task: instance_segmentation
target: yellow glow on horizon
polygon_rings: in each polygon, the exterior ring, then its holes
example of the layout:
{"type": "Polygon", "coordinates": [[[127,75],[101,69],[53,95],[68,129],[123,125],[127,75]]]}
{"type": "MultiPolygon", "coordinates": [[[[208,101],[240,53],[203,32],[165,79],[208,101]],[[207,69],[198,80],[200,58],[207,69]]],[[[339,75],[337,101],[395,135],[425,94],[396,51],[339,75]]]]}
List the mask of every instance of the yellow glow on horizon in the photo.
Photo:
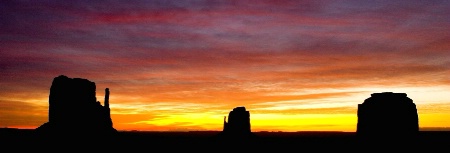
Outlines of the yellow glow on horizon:
{"type": "Polygon", "coordinates": [[[142,123],[146,124],[150,124],[159,126],[163,126],[170,125],[178,123],[182,123],[185,125],[197,125],[210,124],[216,122],[216,123],[220,123],[220,119],[224,117],[220,115],[214,115],[210,113],[182,113],[180,114],[166,115],[163,117],[150,120],[141,121],[132,123],[129,124],[142,124],[142,123]]]}
{"type": "Polygon", "coordinates": [[[272,114],[252,114],[251,121],[252,129],[260,129],[262,130],[268,127],[285,131],[355,131],[356,127],[353,125],[356,125],[357,119],[356,114],[335,114],[331,115],[317,114],[304,114],[294,115],[272,114]]]}
{"type": "Polygon", "coordinates": [[[419,126],[422,127],[450,127],[450,114],[445,114],[441,113],[437,114],[432,113],[434,114],[419,114],[419,126]]]}

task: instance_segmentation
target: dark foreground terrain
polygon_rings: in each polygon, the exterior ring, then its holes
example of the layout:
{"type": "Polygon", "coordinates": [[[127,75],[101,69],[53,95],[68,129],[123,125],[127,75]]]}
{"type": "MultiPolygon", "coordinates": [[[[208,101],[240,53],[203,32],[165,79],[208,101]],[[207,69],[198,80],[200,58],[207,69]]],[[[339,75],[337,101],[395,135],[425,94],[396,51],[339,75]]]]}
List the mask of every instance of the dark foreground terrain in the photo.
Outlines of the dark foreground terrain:
{"type": "Polygon", "coordinates": [[[155,132],[123,131],[119,132],[115,135],[101,136],[97,136],[73,132],[66,135],[61,134],[57,135],[37,135],[33,130],[15,129],[0,129],[0,147],[4,149],[11,149],[19,151],[60,151],[64,152],[69,151],[87,151],[92,150],[114,152],[169,152],[174,151],[193,152],[240,152],[244,151],[259,152],[314,152],[345,151],[354,152],[391,151],[394,149],[404,151],[410,151],[445,152],[450,150],[450,131],[421,131],[415,143],[395,142],[388,145],[384,142],[391,138],[379,139],[375,140],[370,144],[363,144],[359,141],[354,132],[253,132],[253,136],[241,137],[222,137],[218,131],[172,132],[155,132]]]}

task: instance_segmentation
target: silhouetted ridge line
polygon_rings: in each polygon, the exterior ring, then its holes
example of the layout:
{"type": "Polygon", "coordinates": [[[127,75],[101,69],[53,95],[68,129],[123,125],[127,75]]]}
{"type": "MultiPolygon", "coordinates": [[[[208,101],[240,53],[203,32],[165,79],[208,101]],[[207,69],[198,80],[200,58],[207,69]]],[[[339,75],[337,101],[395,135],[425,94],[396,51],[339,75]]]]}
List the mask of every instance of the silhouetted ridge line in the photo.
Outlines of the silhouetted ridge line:
{"type": "Polygon", "coordinates": [[[61,74],[60,76],[54,78],[50,88],[48,118],[50,120],[34,130],[39,134],[58,136],[57,135],[85,136],[88,135],[107,135],[118,132],[113,128],[113,124],[110,116],[109,99],[109,88],[105,88],[105,97],[104,106],[96,99],[96,87],[95,83],[83,78],[70,78],[61,74]]]}
{"type": "Polygon", "coordinates": [[[374,93],[361,104],[358,104],[358,109],[357,114],[358,118],[357,127],[357,135],[362,143],[390,143],[394,144],[398,143],[401,144],[406,143],[406,144],[414,142],[419,131],[418,115],[416,107],[412,99],[408,98],[406,93],[381,92],[383,93],[374,93]]]}

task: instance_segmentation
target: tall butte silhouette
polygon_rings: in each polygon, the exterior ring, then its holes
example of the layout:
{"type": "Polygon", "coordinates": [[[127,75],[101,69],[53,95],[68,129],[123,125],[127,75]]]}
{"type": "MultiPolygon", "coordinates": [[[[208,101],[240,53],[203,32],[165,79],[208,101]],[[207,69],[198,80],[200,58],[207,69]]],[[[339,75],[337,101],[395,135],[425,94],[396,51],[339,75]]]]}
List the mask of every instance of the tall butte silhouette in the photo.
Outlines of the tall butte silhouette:
{"type": "Polygon", "coordinates": [[[390,145],[411,145],[416,142],[417,137],[419,130],[419,125],[417,109],[412,99],[408,98],[406,93],[381,92],[383,93],[374,93],[361,104],[358,104],[358,108],[357,115],[358,119],[357,126],[357,136],[360,142],[364,144],[371,145],[389,144],[390,145]]]}
{"type": "Polygon", "coordinates": [[[109,99],[109,88],[105,88],[105,93],[104,106],[96,99],[96,87],[95,83],[83,78],[70,78],[64,75],[59,76],[54,78],[50,89],[49,100],[48,121],[37,128],[34,131],[40,135],[51,136],[84,136],[94,137],[107,136],[113,133],[117,133],[117,130],[113,128],[113,124],[110,116],[109,99]]]}

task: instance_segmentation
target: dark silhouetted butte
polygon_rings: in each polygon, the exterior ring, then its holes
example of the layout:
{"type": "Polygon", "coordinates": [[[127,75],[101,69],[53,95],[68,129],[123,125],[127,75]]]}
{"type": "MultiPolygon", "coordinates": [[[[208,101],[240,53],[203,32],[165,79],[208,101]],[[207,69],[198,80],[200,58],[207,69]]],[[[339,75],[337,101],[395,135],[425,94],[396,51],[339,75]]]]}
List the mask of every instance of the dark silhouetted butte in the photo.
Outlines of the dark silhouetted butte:
{"type": "Polygon", "coordinates": [[[109,89],[105,88],[105,96],[104,107],[96,98],[96,87],[95,83],[83,78],[69,78],[63,75],[54,78],[50,90],[49,99],[48,122],[35,129],[35,132],[41,135],[50,136],[90,136],[99,137],[118,132],[113,128],[113,124],[110,116],[109,99],[109,89]]]}
{"type": "Polygon", "coordinates": [[[357,134],[359,141],[365,144],[392,144],[390,145],[404,144],[411,145],[411,143],[415,142],[419,130],[418,117],[416,106],[410,98],[408,98],[406,93],[401,93],[383,92],[381,93],[374,93],[361,104],[359,104],[357,114],[358,118],[357,127],[357,134]]]}

